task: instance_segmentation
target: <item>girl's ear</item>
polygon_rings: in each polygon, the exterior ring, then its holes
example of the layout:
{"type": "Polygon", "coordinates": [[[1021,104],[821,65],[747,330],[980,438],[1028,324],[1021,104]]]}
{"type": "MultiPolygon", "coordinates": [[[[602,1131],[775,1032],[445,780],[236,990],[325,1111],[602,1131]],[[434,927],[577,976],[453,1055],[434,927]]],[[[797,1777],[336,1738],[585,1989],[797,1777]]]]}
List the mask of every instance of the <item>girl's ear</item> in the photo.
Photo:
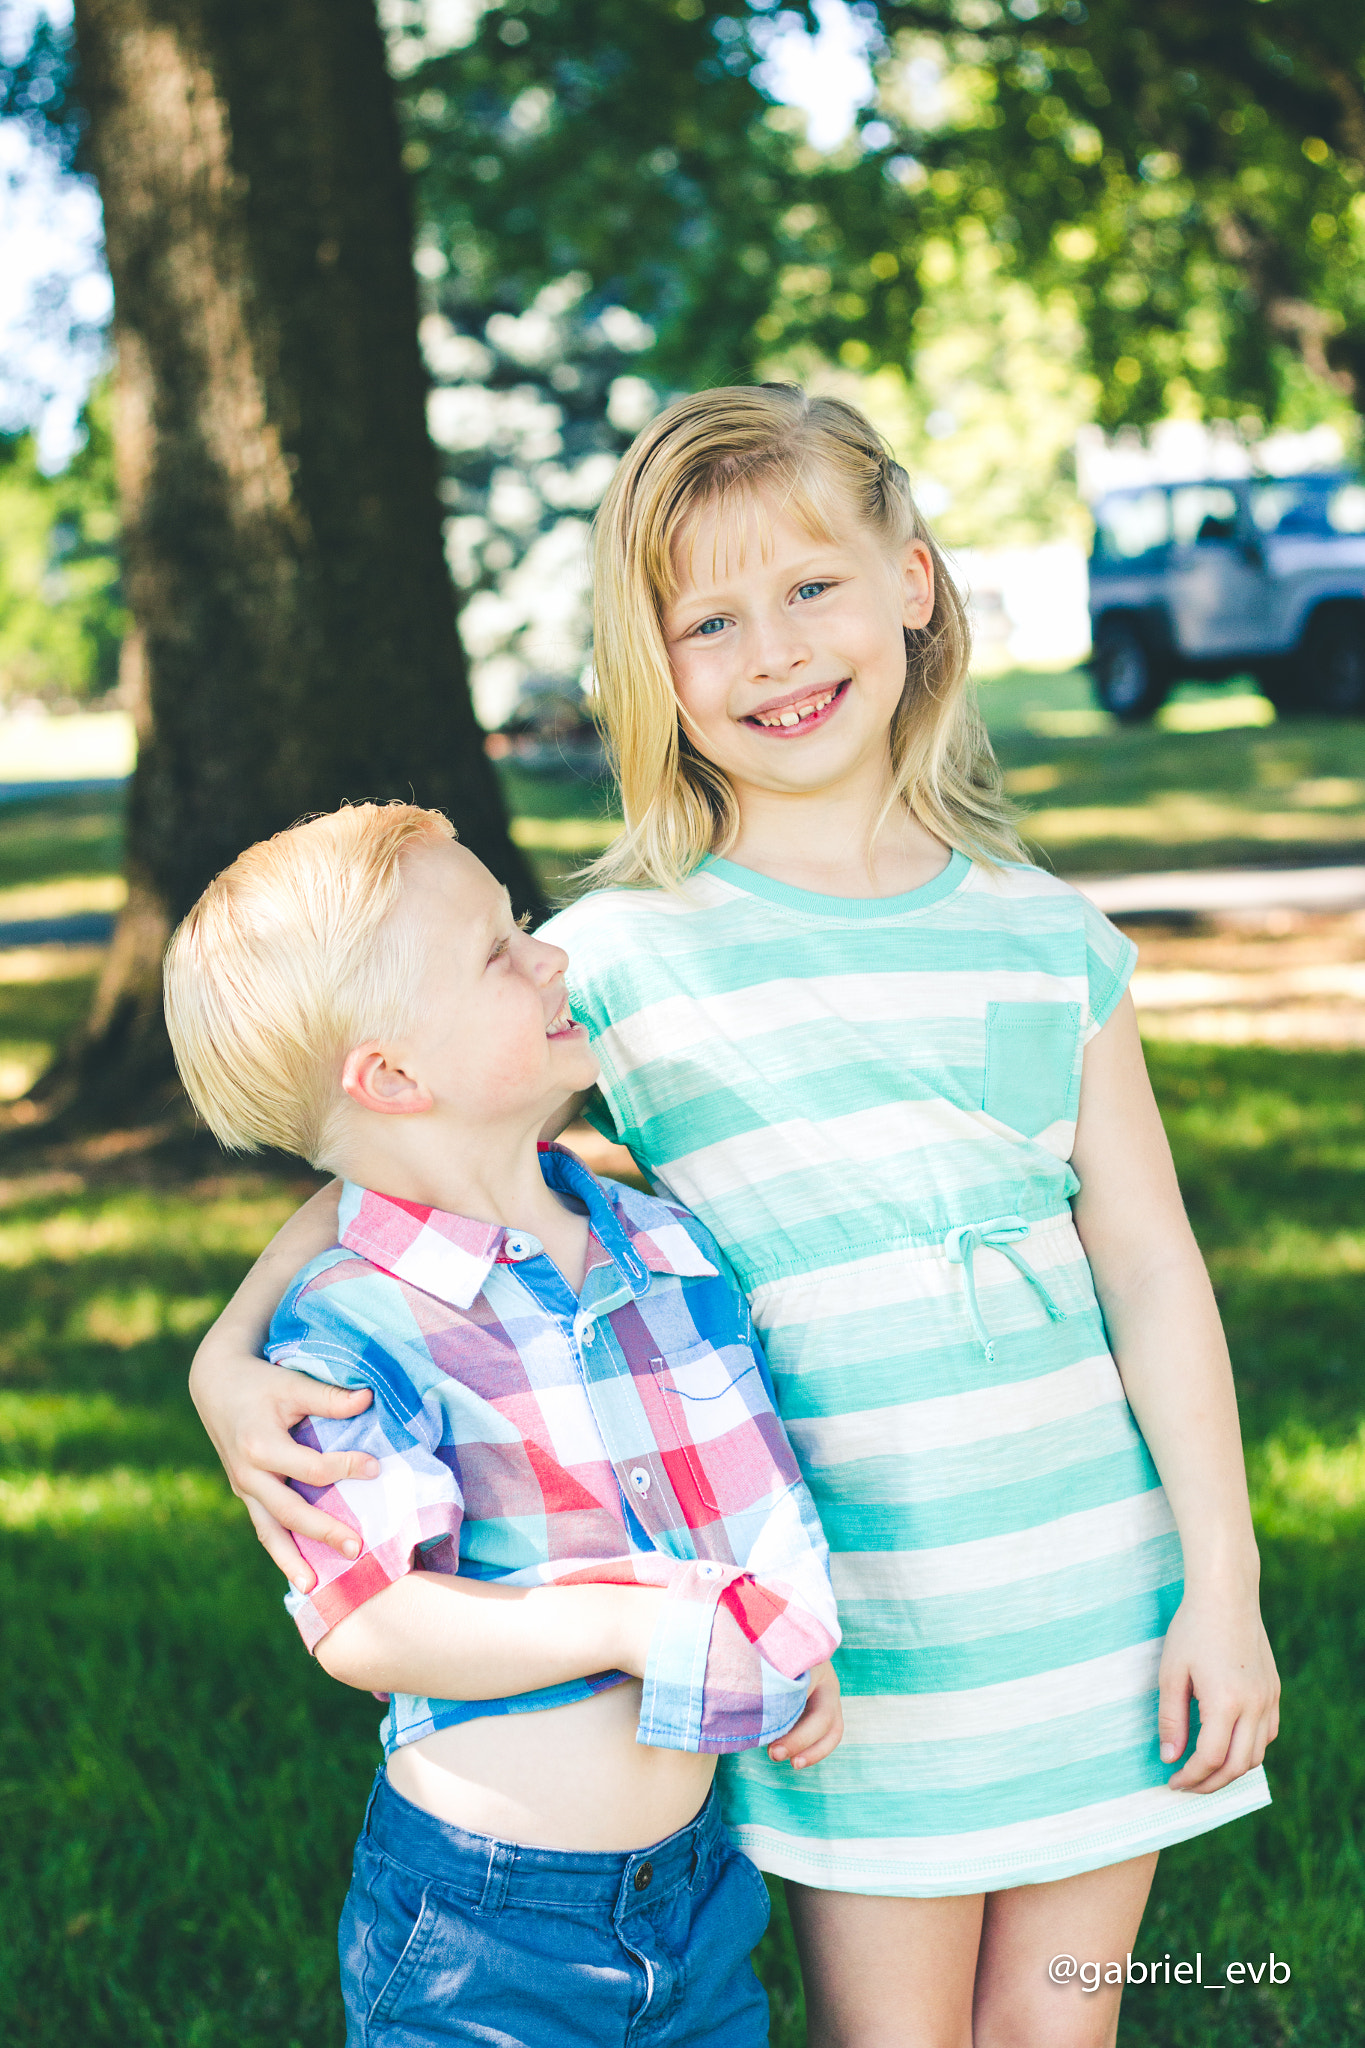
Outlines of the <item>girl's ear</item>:
{"type": "Polygon", "coordinates": [[[917,631],[927,625],[932,614],[935,600],[935,577],[933,559],[925,542],[915,539],[906,544],[901,563],[901,572],[903,592],[903,624],[906,629],[917,631]]]}
{"type": "Polygon", "coordinates": [[[362,1108],[379,1114],[400,1115],[427,1112],[435,1106],[431,1094],[377,1042],[369,1042],[352,1049],[346,1057],[343,1067],[342,1086],[347,1095],[362,1108]]]}

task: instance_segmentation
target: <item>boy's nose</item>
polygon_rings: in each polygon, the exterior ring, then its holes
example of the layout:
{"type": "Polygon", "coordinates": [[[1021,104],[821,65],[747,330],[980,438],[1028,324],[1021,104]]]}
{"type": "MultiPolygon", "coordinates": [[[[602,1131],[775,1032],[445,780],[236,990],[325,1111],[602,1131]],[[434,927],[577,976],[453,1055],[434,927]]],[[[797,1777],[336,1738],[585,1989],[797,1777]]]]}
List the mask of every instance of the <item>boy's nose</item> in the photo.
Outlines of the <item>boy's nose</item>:
{"type": "Polygon", "coordinates": [[[568,965],[568,954],[551,943],[532,938],[529,943],[534,950],[533,955],[534,970],[539,980],[544,983],[563,975],[568,965]]]}

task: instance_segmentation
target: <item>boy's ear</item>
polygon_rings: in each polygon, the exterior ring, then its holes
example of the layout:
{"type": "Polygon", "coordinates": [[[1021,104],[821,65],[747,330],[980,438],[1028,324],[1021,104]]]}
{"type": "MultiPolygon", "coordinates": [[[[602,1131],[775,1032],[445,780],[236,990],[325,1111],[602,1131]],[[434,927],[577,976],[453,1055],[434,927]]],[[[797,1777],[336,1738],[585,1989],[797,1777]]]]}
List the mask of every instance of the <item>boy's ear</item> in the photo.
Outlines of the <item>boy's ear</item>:
{"type": "Polygon", "coordinates": [[[342,1086],[347,1095],[363,1109],[392,1116],[430,1111],[434,1105],[431,1094],[377,1042],[372,1041],[353,1048],[347,1055],[343,1065],[342,1086]]]}

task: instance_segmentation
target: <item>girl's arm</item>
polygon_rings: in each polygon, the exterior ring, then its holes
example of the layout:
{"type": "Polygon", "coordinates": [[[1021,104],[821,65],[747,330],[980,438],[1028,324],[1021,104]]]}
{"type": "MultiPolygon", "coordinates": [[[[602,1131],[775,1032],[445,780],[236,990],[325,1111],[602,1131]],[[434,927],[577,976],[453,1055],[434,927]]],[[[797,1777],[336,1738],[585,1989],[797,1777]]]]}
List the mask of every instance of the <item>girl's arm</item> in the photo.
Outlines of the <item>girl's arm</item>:
{"type": "Polygon", "coordinates": [[[1232,1372],[1212,1289],[1184,1210],[1170,1152],[1148,1079],[1131,998],[1127,996],[1086,1050],[1073,1164],[1082,1186],[1072,1205],[1128,1400],[1158,1469],[1181,1535],[1185,1573],[1184,1598],[1167,1634],[1160,1674],[1159,1740],[1164,1761],[1181,1756],[1187,1742],[1190,1696],[1199,1699],[1201,1727],[1195,1753],[1170,1782],[1175,1789],[1216,1790],[1258,1764],[1278,1731],[1279,1679],[1259,1611],[1259,1561],[1251,1521],[1232,1372]]]}
{"type": "Polygon", "coordinates": [[[359,1413],[372,1400],[368,1390],[345,1390],[267,1363],[261,1356],[271,1317],[296,1272],[336,1242],[339,1183],[333,1182],[316,1194],[282,1226],[255,1263],[198,1348],[190,1374],[190,1393],[236,1494],[245,1502],[258,1536],[274,1562],[300,1591],[312,1591],[316,1578],[288,1534],[290,1530],[313,1537],[352,1557],[359,1550],[353,1530],[313,1507],[284,1481],[286,1476],[320,1488],[342,1479],[376,1477],[379,1467],[370,1456],[352,1452],[321,1454],[297,1444],[288,1432],[310,1414],[341,1418],[359,1413]]]}

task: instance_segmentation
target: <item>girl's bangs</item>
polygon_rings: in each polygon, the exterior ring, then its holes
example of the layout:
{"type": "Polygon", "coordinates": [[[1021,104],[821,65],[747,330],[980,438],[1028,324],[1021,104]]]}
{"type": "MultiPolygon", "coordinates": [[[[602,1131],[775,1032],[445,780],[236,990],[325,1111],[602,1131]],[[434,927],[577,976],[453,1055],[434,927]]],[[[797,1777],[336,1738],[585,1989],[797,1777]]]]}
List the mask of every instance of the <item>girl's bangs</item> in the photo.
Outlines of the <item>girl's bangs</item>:
{"type": "Polygon", "coordinates": [[[794,457],[790,453],[768,454],[759,459],[697,477],[677,496],[674,513],[649,569],[659,607],[672,602],[681,586],[680,564],[694,560],[698,530],[709,512],[716,516],[708,569],[714,580],[742,567],[756,538],[761,561],[772,556],[772,522],[774,514],[790,517],[820,543],[834,544],[848,516],[850,494],[842,479],[810,449],[794,457]]]}

